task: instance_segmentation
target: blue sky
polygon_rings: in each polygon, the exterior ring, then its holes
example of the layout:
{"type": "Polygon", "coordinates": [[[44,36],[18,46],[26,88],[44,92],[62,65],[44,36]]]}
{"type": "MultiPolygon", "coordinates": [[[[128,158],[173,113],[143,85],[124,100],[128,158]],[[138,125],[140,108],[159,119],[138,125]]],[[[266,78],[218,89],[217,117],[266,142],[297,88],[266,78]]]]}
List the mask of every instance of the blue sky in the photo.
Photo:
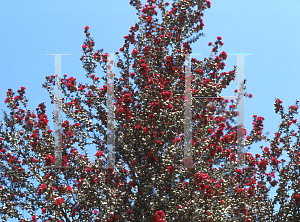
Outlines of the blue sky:
{"type": "MultiPolygon", "coordinates": [[[[7,89],[11,87],[15,93],[22,86],[26,87],[26,96],[29,101],[29,106],[33,111],[41,102],[45,101],[48,118],[52,118],[53,105],[50,101],[47,91],[40,86],[45,82],[45,77],[54,74],[54,56],[44,55],[57,53],[72,54],[62,58],[62,74],[75,77],[80,83],[92,83],[85,76],[85,72],[79,59],[82,55],[82,45],[85,38],[83,31],[85,26],[89,26],[91,35],[95,42],[95,50],[103,48],[104,52],[113,53],[119,50],[124,42],[123,36],[127,35],[131,26],[138,22],[135,8],[129,5],[129,0],[98,1],[94,0],[86,1],[71,0],[61,1],[55,0],[49,1],[14,1],[2,0],[0,12],[2,34],[0,38],[0,58],[1,62],[0,71],[1,78],[0,87],[0,108],[8,111],[4,103],[7,89]]],[[[280,98],[283,102],[283,106],[294,105],[296,100],[300,98],[298,87],[299,80],[298,69],[298,54],[300,47],[298,43],[300,32],[298,28],[300,2],[296,0],[283,1],[275,0],[251,0],[213,0],[211,9],[205,10],[203,19],[205,26],[203,30],[205,37],[201,37],[197,42],[191,45],[193,52],[202,54],[193,57],[199,60],[209,56],[211,48],[207,46],[208,42],[214,42],[217,36],[221,36],[224,46],[220,49],[230,53],[253,53],[253,56],[246,56],[245,65],[246,91],[254,95],[252,99],[245,98],[245,127],[249,133],[252,128],[252,114],[265,117],[263,133],[268,132],[271,138],[277,130],[281,119],[279,115],[274,113],[274,98],[280,98]]],[[[236,63],[236,56],[228,56],[224,72],[231,70],[236,63]]],[[[224,90],[222,96],[232,96],[237,82],[232,82],[228,89],[224,90]]],[[[251,146],[250,153],[261,153],[259,145],[267,146],[267,143],[256,143],[251,146]]],[[[102,76],[103,72],[101,68],[97,66],[96,75],[102,76]]],[[[95,150],[91,147],[89,153],[93,161],[95,150]]],[[[54,125],[50,123],[50,127],[53,131],[54,125]]],[[[118,77],[119,69],[115,68],[118,77]]],[[[1,111],[1,121],[3,116],[1,111]]],[[[17,221],[11,219],[7,221],[17,221]]]]}

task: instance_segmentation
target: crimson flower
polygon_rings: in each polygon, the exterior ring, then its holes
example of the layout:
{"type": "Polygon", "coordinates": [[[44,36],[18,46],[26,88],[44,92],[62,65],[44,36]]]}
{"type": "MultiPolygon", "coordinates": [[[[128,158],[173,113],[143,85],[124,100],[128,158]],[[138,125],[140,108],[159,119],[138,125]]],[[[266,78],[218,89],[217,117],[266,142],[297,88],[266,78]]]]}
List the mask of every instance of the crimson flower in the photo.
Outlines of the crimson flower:
{"type": "Polygon", "coordinates": [[[45,159],[46,162],[45,165],[46,166],[52,165],[54,163],[54,159],[53,155],[47,155],[45,159]]]}
{"type": "Polygon", "coordinates": [[[58,207],[58,205],[62,205],[64,203],[64,199],[62,196],[61,198],[57,198],[55,201],[55,203],[58,207]]]}
{"type": "Polygon", "coordinates": [[[172,166],[168,166],[168,167],[167,171],[171,173],[175,172],[174,171],[174,168],[172,166]]]}

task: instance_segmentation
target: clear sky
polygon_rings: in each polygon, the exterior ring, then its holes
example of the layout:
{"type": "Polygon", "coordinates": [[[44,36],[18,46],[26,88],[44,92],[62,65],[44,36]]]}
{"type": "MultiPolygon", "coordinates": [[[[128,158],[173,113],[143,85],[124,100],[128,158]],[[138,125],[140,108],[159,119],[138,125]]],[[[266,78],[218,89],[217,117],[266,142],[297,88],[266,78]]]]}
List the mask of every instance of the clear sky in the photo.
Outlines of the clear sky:
{"type": "MultiPolygon", "coordinates": [[[[104,52],[113,53],[119,50],[124,44],[123,36],[127,35],[131,26],[138,21],[135,8],[129,5],[129,0],[114,0],[110,1],[96,0],[85,1],[71,0],[60,1],[56,0],[48,1],[29,0],[25,1],[18,0],[12,1],[2,0],[0,10],[0,27],[2,31],[0,39],[0,59],[1,63],[0,70],[0,108],[8,111],[4,103],[7,89],[11,87],[15,93],[21,86],[26,87],[26,96],[29,101],[29,108],[35,109],[41,102],[45,101],[48,116],[51,121],[54,106],[50,102],[48,92],[40,86],[45,82],[45,77],[54,74],[54,56],[44,55],[58,53],[71,55],[62,57],[62,76],[65,72],[69,76],[76,77],[78,83],[92,83],[85,76],[85,72],[79,59],[82,55],[82,45],[85,38],[83,31],[85,26],[89,26],[91,35],[95,42],[95,51],[102,48],[104,52]]],[[[300,78],[298,72],[298,55],[300,47],[298,43],[300,34],[298,29],[300,2],[296,0],[281,1],[277,0],[227,0],[212,0],[211,9],[205,10],[203,19],[205,26],[203,30],[205,37],[201,37],[197,42],[192,44],[193,53],[202,53],[193,57],[201,61],[205,57],[209,57],[211,48],[207,46],[208,42],[214,42],[217,36],[221,36],[224,45],[220,50],[229,53],[253,53],[253,56],[246,56],[245,65],[246,91],[252,94],[254,98],[245,100],[245,126],[249,134],[252,128],[253,115],[263,116],[265,120],[263,133],[269,132],[272,139],[282,118],[274,112],[274,104],[275,98],[281,98],[284,107],[295,104],[296,99],[300,99],[300,94],[298,88],[300,78]]],[[[236,63],[236,56],[228,56],[225,71],[230,71],[236,63]]],[[[232,82],[229,88],[223,91],[222,96],[234,96],[233,92],[236,87],[236,82],[232,82]]],[[[250,153],[261,153],[259,145],[268,146],[262,142],[251,145],[250,153]]],[[[102,76],[103,72],[101,68],[96,67],[96,76],[102,76]]],[[[89,153],[92,160],[94,159],[95,150],[91,147],[89,153]]],[[[50,128],[54,130],[54,125],[50,123],[50,128]]],[[[119,70],[115,68],[118,77],[119,70]]],[[[18,221],[10,219],[7,221],[18,221]]],[[[1,121],[3,116],[1,111],[1,121]]],[[[141,3],[146,4],[145,0],[141,3]]],[[[272,196],[276,193],[272,192],[272,196]]]]}

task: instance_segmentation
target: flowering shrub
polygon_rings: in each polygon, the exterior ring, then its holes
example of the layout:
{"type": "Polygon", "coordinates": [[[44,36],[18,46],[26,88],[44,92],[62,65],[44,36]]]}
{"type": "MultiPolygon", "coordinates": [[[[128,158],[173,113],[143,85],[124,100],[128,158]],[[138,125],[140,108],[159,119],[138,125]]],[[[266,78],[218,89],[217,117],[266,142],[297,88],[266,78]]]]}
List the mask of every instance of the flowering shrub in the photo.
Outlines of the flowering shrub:
{"type": "MultiPolygon", "coordinates": [[[[198,32],[204,28],[203,18],[203,10],[211,7],[210,1],[196,0],[179,0],[173,3],[170,12],[165,8],[170,4],[161,0],[148,0],[144,7],[139,0],[131,0],[130,4],[140,12],[140,22],[131,27],[128,35],[124,36],[125,44],[119,49],[117,66],[121,71],[121,79],[115,78],[116,116],[116,169],[105,166],[107,151],[106,121],[105,101],[92,99],[88,97],[106,97],[108,88],[105,84],[99,88],[99,77],[93,74],[98,62],[106,73],[110,62],[109,54],[100,50],[94,52],[95,43],[90,36],[88,25],[83,29],[87,39],[82,46],[84,56],[80,58],[89,78],[94,82],[90,85],[76,84],[76,78],[65,75],[61,82],[63,93],[68,96],[72,93],[86,96],[86,99],[73,99],[69,102],[63,100],[62,108],[68,119],[74,121],[74,125],[66,119],[62,124],[62,165],[69,168],[48,168],[54,164],[54,136],[48,126],[49,120],[45,113],[46,106],[42,103],[36,109],[36,114],[27,108],[24,87],[17,91],[18,96],[9,88],[5,102],[11,111],[10,116],[5,113],[0,132],[0,166],[1,170],[0,191],[0,213],[4,222],[8,217],[16,218],[20,221],[28,221],[18,209],[26,209],[31,215],[31,221],[170,221],[299,221],[299,205],[300,201],[298,172],[300,161],[299,141],[291,146],[291,138],[298,135],[290,127],[294,124],[298,126],[293,114],[297,114],[298,102],[289,108],[288,113],[284,113],[282,103],[279,99],[275,100],[275,112],[280,114],[283,120],[275,137],[271,140],[262,134],[264,118],[253,115],[253,130],[246,137],[245,146],[264,140],[271,142],[270,147],[261,147],[264,155],[245,153],[246,168],[237,169],[237,127],[231,125],[236,114],[237,101],[230,100],[229,110],[225,109],[229,101],[220,99],[193,100],[192,113],[193,128],[192,143],[192,158],[183,159],[184,102],[185,82],[184,63],[185,55],[192,53],[191,44],[204,34],[198,32]],[[91,162],[84,148],[90,139],[97,150],[95,161],[91,162]],[[280,157],[283,151],[287,151],[292,160],[285,165],[280,157]],[[273,202],[267,194],[279,183],[276,195],[273,202]],[[157,24],[157,10],[162,10],[163,24],[157,24]],[[279,212],[274,212],[274,206],[278,202],[280,206],[279,212]],[[40,184],[36,187],[31,184],[29,178],[40,184]],[[295,191],[289,201],[289,189],[295,191]],[[119,53],[124,55],[126,63],[120,58],[119,53]],[[41,215],[35,215],[38,208],[42,211],[41,215]],[[130,79],[134,80],[135,88],[130,84],[130,79]],[[196,38],[188,39],[195,32],[196,38]],[[290,180],[294,186],[286,185],[290,180]],[[129,50],[130,44],[135,49],[129,50]],[[268,165],[272,171],[267,172],[268,165]],[[87,111],[83,105],[89,106],[87,111]],[[275,173],[280,174],[277,179],[275,173]],[[175,166],[188,166],[182,168],[175,166]]],[[[218,54],[219,47],[223,45],[222,39],[219,35],[214,44],[208,43],[212,48],[212,56],[201,61],[192,58],[192,96],[211,97],[226,88],[235,77],[236,67],[231,71],[219,73],[225,66],[227,55],[224,51],[218,54]]],[[[46,83],[42,85],[50,92],[50,99],[54,99],[53,91],[54,75],[46,77],[46,83]]],[[[251,99],[252,94],[244,94],[251,99]]]]}

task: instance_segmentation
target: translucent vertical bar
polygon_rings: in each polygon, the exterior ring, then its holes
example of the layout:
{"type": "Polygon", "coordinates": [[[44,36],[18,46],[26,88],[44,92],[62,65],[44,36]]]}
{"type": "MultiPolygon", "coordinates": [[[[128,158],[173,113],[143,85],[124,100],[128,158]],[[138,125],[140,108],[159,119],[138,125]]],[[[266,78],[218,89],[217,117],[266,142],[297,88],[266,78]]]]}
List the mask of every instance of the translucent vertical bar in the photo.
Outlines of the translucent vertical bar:
{"type": "Polygon", "coordinates": [[[60,166],[62,162],[62,129],[61,110],[61,105],[62,107],[61,100],[61,69],[61,64],[57,65],[55,69],[57,69],[58,66],[60,71],[56,70],[55,79],[55,88],[54,107],[54,129],[55,141],[54,160],[55,166],[60,166]]]}
{"type": "Polygon", "coordinates": [[[241,68],[237,71],[237,86],[243,87],[242,88],[242,96],[238,104],[237,105],[237,110],[239,114],[237,117],[237,139],[238,143],[237,150],[238,158],[237,163],[238,161],[238,167],[241,167],[245,165],[245,160],[244,153],[245,155],[244,140],[244,119],[245,115],[244,110],[244,104],[245,100],[244,93],[244,78],[245,80],[244,73],[244,56],[242,55],[238,55],[237,58],[237,66],[241,68]]]}
{"type": "Polygon", "coordinates": [[[55,66],[55,84],[54,88],[55,92],[54,97],[54,114],[53,112],[54,118],[54,137],[55,141],[54,156],[54,162],[55,168],[59,168],[62,167],[62,127],[61,112],[62,108],[61,93],[61,64],[62,66],[61,57],[63,55],[71,55],[69,54],[45,54],[48,55],[55,55],[55,60],[54,64],[55,66]]]}
{"type": "Polygon", "coordinates": [[[111,53],[111,54],[106,55],[110,58],[108,58],[107,73],[108,76],[107,81],[107,99],[106,103],[107,111],[107,135],[108,143],[107,148],[108,146],[107,159],[107,163],[108,167],[115,168],[115,134],[114,125],[115,127],[114,118],[115,107],[113,103],[114,103],[115,98],[114,97],[114,54],[111,53]]]}
{"type": "Polygon", "coordinates": [[[237,157],[238,155],[237,166],[238,168],[242,168],[246,167],[245,164],[245,158],[244,137],[245,136],[244,129],[244,122],[245,114],[244,105],[245,101],[244,92],[244,83],[245,77],[244,73],[245,55],[252,55],[254,54],[247,53],[235,54],[231,53],[230,55],[237,55],[237,65],[238,69],[237,74],[237,90],[239,90],[241,86],[242,88],[241,94],[242,96],[237,105],[237,110],[239,114],[237,117],[237,157]]]}
{"type": "MultiPolygon", "coordinates": [[[[239,114],[237,118],[237,144],[238,142],[237,153],[238,157],[237,164],[239,168],[245,167],[245,160],[244,156],[245,152],[244,147],[244,119],[245,115],[244,110],[244,92],[243,88],[244,84],[244,71],[245,55],[254,55],[251,53],[243,53],[237,54],[231,53],[228,55],[237,55],[237,65],[239,68],[237,74],[237,88],[242,87],[242,96],[237,106],[237,110],[239,114]]],[[[192,99],[191,92],[191,60],[190,55],[186,55],[185,60],[186,61],[185,82],[186,93],[185,100],[185,138],[184,163],[184,167],[191,168],[193,164],[191,157],[192,154],[191,151],[192,129],[191,124],[191,103],[192,99]]],[[[223,98],[229,97],[231,96],[223,96],[223,98]]],[[[217,98],[219,97],[208,97],[210,98],[217,98]]],[[[203,97],[197,97],[200,98],[205,98],[203,97]]]]}
{"type": "Polygon", "coordinates": [[[185,115],[184,130],[184,167],[189,168],[191,168],[193,164],[191,159],[192,155],[191,148],[192,135],[191,118],[192,115],[191,110],[191,103],[192,99],[191,92],[191,55],[186,53],[185,58],[185,106],[185,110],[184,117],[185,115]]]}

